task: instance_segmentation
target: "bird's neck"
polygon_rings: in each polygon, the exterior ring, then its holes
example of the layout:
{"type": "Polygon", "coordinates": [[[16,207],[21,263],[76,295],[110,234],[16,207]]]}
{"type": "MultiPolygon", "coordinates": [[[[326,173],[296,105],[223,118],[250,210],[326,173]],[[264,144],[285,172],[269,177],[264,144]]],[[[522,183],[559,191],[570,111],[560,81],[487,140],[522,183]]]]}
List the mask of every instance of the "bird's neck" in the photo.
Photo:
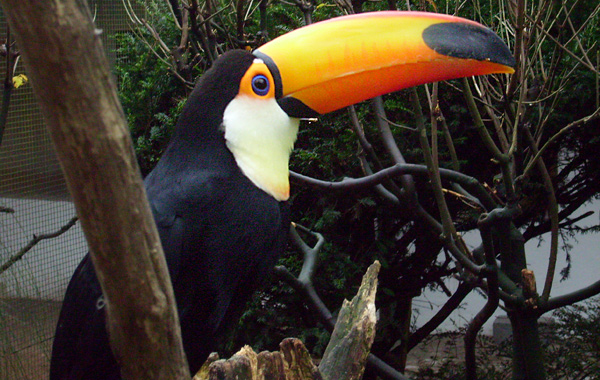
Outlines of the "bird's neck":
{"type": "Polygon", "coordinates": [[[223,125],[227,147],[232,153],[243,174],[247,177],[258,187],[279,201],[286,201],[289,197],[289,157],[298,132],[299,119],[290,118],[279,107],[275,101],[261,104],[254,104],[250,99],[238,97],[231,101],[225,110],[223,120],[223,125]]]}

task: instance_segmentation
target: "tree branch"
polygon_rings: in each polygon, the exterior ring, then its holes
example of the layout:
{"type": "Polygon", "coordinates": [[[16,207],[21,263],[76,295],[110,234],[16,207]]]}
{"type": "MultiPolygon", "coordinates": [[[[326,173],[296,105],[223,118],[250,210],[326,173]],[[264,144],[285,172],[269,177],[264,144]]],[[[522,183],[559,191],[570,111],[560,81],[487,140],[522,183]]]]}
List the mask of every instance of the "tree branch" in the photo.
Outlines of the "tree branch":
{"type": "Polygon", "coordinates": [[[184,380],[190,377],[183,350],[174,297],[161,245],[131,143],[131,138],[100,37],[101,30],[95,29],[87,3],[77,0],[1,0],[2,8],[17,39],[43,115],[50,133],[90,249],[91,257],[106,301],[107,323],[113,351],[121,364],[123,379],[184,380]]]}
{"type": "MultiPolygon", "coordinates": [[[[392,157],[394,164],[406,164],[406,161],[396,143],[388,122],[383,104],[383,100],[380,95],[372,100],[372,105],[376,115],[377,115],[376,120],[379,132],[383,143],[388,153],[392,157]]],[[[403,204],[414,211],[419,207],[418,198],[416,192],[413,178],[408,175],[402,175],[399,179],[401,185],[404,191],[400,194],[394,194],[399,198],[403,198],[404,202],[403,204]]]]}
{"type": "MultiPolygon", "coordinates": [[[[301,273],[297,278],[284,266],[275,266],[274,273],[281,280],[290,285],[293,289],[301,294],[309,301],[308,305],[315,314],[316,314],[329,332],[333,331],[336,323],[336,319],[317,294],[312,283],[312,276],[316,262],[316,256],[321,248],[325,241],[322,236],[294,223],[290,229],[292,240],[308,260],[309,264],[305,260],[301,273]],[[296,226],[305,232],[313,234],[317,238],[317,242],[313,248],[305,243],[297,233],[296,226]]],[[[409,380],[386,363],[372,354],[369,354],[367,361],[377,372],[379,376],[386,380],[409,380]]]]}
{"type": "MultiPolygon", "coordinates": [[[[548,266],[543,291],[541,297],[541,302],[544,302],[548,300],[551,291],[555,273],[558,250],[559,220],[559,208],[554,189],[554,185],[543,159],[539,158],[537,162],[538,169],[542,176],[547,193],[548,201],[548,212],[550,219],[551,229],[550,252],[548,266]]],[[[524,135],[534,155],[538,153],[537,145],[528,127],[524,127],[524,135]]]]}
{"type": "MultiPolygon", "coordinates": [[[[421,106],[416,88],[411,88],[411,101],[416,118],[417,129],[419,133],[419,139],[423,152],[423,156],[428,169],[427,171],[434,195],[442,223],[443,232],[442,233],[442,239],[446,239],[457,238],[457,233],[453,223],[451,215],[443,194],[439,165],[437,158],[437,144],[435,144],[436,148],[436,154],[433,153],[429,144],[421,106]]],[[[437,124],[433,122],[432,127],[432,138],[434,133],[437,134],[437,124]]],[[[435,107],[432,104],[430,108],[435,107]]]]}
{"type": "MultiPolygon", "coordinates": [[[[411,164],[395,164],[395,165],[379,171],[371,175],[356,179],[347,177],[341,181],[335,182],[325,181],[316,179],[291,171],[290,174],[291,179],[311,187],[326,190],[335,190],[352,191],[363,190],[381,183],[391,178],[408,174],[415,175],[427,175],[427,167],[423,165],[411,164]]],[[[440,168],[439,172],[442,179],[457,183],[466,188],[477,200],[482,208],[489,210],[493,209],[496,204],[484,187],[474,178],[456,171],[440,168]]]]}
{"type": "Polygon", "coordinates": [[[5,55],[5,75],[3,83],[2,96],[2,103],[0,109],[0,147],[2,144],[3,138],[7,122],[11,97],[14,86],[13,78],[15,73],[16,63],[20,54],[15,50],[14,42],[11,38],[10,27],[8,24],[6,27],[6,41],[1,50],[0,49],[1,55],[5,55]]]}
{"type": "Polygon", "coordinates": [[[317,262],[316,258],[325,241],[322,235],[311,231],[297,224],[293,223],[290,227],[290,237],[297,248],[303,253],[304,259],[302,269],[300,274],[297,278],[284,266],[276,266],[274,269],[274,274],[287,283],[295,290],[311,301],[309,305],[315,314],[319,316],[321,320],[328,329],[333,329],[335,325],[335,319],[332,314],[317,294],[312,283],[312,278],[317,262]],[[297,228],[312,235],[317,238],[317,242],[314,247],[310,247],[300,236],[297,231],[297,228]]]}
{"type": "Polygon", "coordinates": [[[571,305],[578,302],[582,301],[600,294],[600,281],[598,281],[586,287],[567,294],[550,298],[546,303],[541,303],[538,307],[537,312],[541,315],[548,312],[558,308],[571,305]]]}
{"type": "Polygon", "coordinates": [[[484,306],[473,319],[469,324],[464,337],[465,347],[465,354],[466,376],[467,380],[474,380],[477,378],[476,373],[476,361],[475,348],[476,338],[483,325],[492,315],[499,305],[498,268],[496,264],[496,255],[491,228],[496,223],[502,223],[511,218],[507,214],[501,211],[495,210],[488,214],[482,214],[478,222],[479,229],[480,229],[485,256],[486,268],[484,273],[487,278],[487,292],[488,300],[484,306]]]}
{"type": "Polygon", "coordinates": [[[535,155],[529,162],[522,175],[527,175],[533,166],[542,155],[549,146],[553,143],[561,136],[568,131],[573,128],[587,124],[588,122],[598,118],[600,118],[600,108],[597,108],[594,112],[589,115],[585,117],[570,123],[554,135],[543,145],[535,155]]]}
{"type": "Polygon", "coordinates": [[[78,217],[74,217],[58,230],[52,233],[45,234],[39,235],[34,235],[32,239],[22,248],[18,252],[12,256],[7,260],[0,266],[0,275],[7,270],[13,265],[17,262],[23,258],[23,256],[40,242],[44,240],[55,238],[63,234],[76,224],[78,217]]]}
{"type": "Polygon", "coordinates": [[[471,285],[465,282],[461,282],[456,291],[431,319],[409,336],[408,350],[410,351],[437,328],[442,322],[446,320],[451,313],[459,306],[466,296],[470,293],[473,288],[471,285]]]}

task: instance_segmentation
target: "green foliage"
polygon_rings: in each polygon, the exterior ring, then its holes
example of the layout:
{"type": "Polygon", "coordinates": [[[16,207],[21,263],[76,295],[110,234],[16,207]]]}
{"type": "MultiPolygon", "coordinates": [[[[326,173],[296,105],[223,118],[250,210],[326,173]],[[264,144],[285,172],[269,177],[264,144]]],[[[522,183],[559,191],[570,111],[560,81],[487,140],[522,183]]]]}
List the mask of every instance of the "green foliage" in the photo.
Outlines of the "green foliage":
{"type": "MultiPolygon", "coordinates": [[[[395,206],[372,190],[345,192],[324,192],[292,183],[292,220],[325,235],[327,242],[320,253],[314,286],[326,305],[335,313],[343,299],[354,296],[365,268],[377,258],[383,265],[377,302],[380,317],[374,352],[385,356],[404,334],[406,311],[412,307],[408,301],[424,289],[455,273],[457,269],[436,263],[442,244],[429,227],[416,223],[406,204],[395,206]]],[[[190,88],[173,75],[173,66],[150,51],[147,41],[153,41],[149,33],[139,29],[137,34],[122,34],[117,37],[119,49],[116,71],[119,78],[119,90],[143,171],[148,172],[160,157],[190,88]]],[[[248,343],[256,350],[275,350],[282,339],[289,336],[301,337],[315,355],[321,355],[329,336],[302,298],[282,282],[265,280],[265,288],[253,298],[240,323],[218,349],[226,356],[248,343]]],[[[339,111],[302,126],[291,161],[292,170],[320,179],[334,180],[365,175],[357,155],[362,153],[346,111],[339,111]]],[[[571,204],[586,201],[600,193],[600,160],[596,159],[600,139],[599,128],[586,128],[562,138],[544,157],[552,168],[559,202],[563,209],[571,204]],[[571,169],[560,174],[561,167],[571,169]]],[[[460,82],[440,85],[439,101],[460,160],[461,171],[489,185],[501,201],[505,196],[499,167],[482,144],[460,91],[460,82]]],[[[555,72],[569,89],[551,102],[525,106],[522,120],[526,128],[544,122],[543,136],[551,136],[569,123],[588,114],[594,107],[594,75],[590,71],[573,70],[580,63],[566,55],[555,72]]],[[[405,125],[390,124],[397,146],[409,163],[423,163],[423,153],[415,130],[415,114],[409,101],[410,90],[383,96],[388,119],[405,125]]],[[[526,230],[547,221],[547,194],[541,177],[535,172],[518,185],[522,215],[514,221],[516,227],[526,230]]],[[[509,22],[500,18],[501,2],[420,1],[425,10],[452,13],[460,6],[460,16],[479,20],[503,33],[509,22]]],[[[267,38],[273,38],[303,25],[303,14],[297,7],[281,2],[269,3],[266,24],[267,38]]],[[[217,51],[238,47],[234,2],[216,1],[218,12],[214,15],[217,51]]],[[[355,107],[361,124],[383,168],[394,163],[381,141],[372,106],[368,102],[355,107]]],[[[154,8],[148,8],[153,27],[171,49],[179,44],[180,34],[163,3],[152,2],[154,8]]],[[[465,231],[474,229],[481,210],[466,206],[461,200],[446,196],[458,230],[465,231]]],[[[465,369],[454,361],[447,361],[440,367],[423,370],[420,379],[461,378],[465,369]]],[[[434,217],[439,215],[427,178],[414,177],[420,205],[434,217]]],[[[260,13],[254,4],[244,22],[244,31],[248,40],[262,35],[260,13]]],[[[315,22],[343,14],[334,3],[316,2],[312,17],[315,22]]],[[[485,353],[480,353],[481,379],[506,379],[507,369],[486,365],[485,353]]],[[[292,246],[280,261],[294,274],[300,273],[302,257],[292,246]]],[[[555,56],[562,54],[547,39],[540,47],[544,69],[551,66],[555,56]]],[[[450,150],[439,133],[440,167],[450,167],[450,150]]],[[[583,29],[580,38],[591,40],[600,38],[600,26],[592,22],[583,29]]],[[[208,64],[200,50],[201,63],[186,75],[186,80],[193,81],[208,64]]],[[[575,317],[569,313],[598,314],[597,309],[573,309],[565,310],[564,322],[575,317]]],[[[555,362],[570,368],[576,368],[566,352],[558,353],[555,362]]],[[[364,11],[386,9],[386,2],[364,2],[364,11]]],[[[550,31],[562,42],[570,39],[565,27],[550,31]]],[[[577,29],[585,19],[583,14],[573,18],[577,29]]],[[[591,338],[577,338],[583,351],[591,338]]],[[[424,108],[427,95],[421,87],[418,92],[424,108]]],[[[558,88],[549,86],[540,97],[546,97],[558,88]]],[[[486,119],[488,131],[495,137],[495,126],[486,119]]],[[[579,337],[584,337],[585,320],[581,320],[579,337]]],[[[584,2],[587,13],[593,10],[593,2],[584,2]]],[[[514,165],[518,171],[522,163],[517,156],[514,165]]],[[[543,231],[533,229],[528,239],[543,231]]],[[[575,52],[578,48],[573,40],[570,46],[575,52]]],[[[500,110],[504,104],[494,104],[500,110]]],[[[531,86],[536,78],[529,78],[531,86]]]]}
{"type": "MultiPolygon", "coordinates": [[[[600,298],[596,297],[581,304],[565,307],[554,312],[549,323],[542,325],[542,337],[546,350],[546,356],[545,365],[549,380],[579,379],[600,380],[600,298]]],[[[511,354],[510,348],[512,343],[510,339],[498,345],[494,344],[489,338],[481,337],[478,341],[477,353],[478,371],[478,378],[489,380],[506,380],[510,379],[509,361],[511,354]]],[[[464,359],[454,354],[460,344],[460,340],[447,345],[446,350],[438,355],[444,358],[433,365],[423,365],[414,376],[414,380],[465,379],[464,359]]],[[[439,344],[433,340],[446,338],[442,335],[427,338],[427,344],[439,344]]]]}
{"type": "MultiPolygon", "coordinates": [[[[432,335],[424,340],[424,344],[436,347],[435,357],[423,357],[422,364],[411,378],[415,380],[438,380],[443,379],[462,380],[466,378],[463,351],[463,331],[459,333],[447,333],[432,335]]],[[[494,343],[491,337],[481,335],[477,339],[476,359],[478,364],[477,373],[478,379],[493,380],[507,380],[511,379],[508,342],[498,345],[494,343]]],[[[423,353],[429,353],[427,349],[423,353]]]]}
{"type": "MultiPolygon", "coordinates": [[[[303,25],[303,21],[301,13],[296,9],[298,8],[280,2],[276,2],[269,6],[269,14],[267,20],[268,37],[272,39],[278,36],[300,27],[303,25]]],[[[254,24],[258,27],[258,22],[254,24]]],[[[258,28],[254,32],[258,32],[258,28]]]]}
{"type": "MultiPolygon", "coordinates": [[[[118,79],[118,92],[130,129],[139,164],[144,175],[148,173],[156,164],[168,142],[177,118],[186,99],[189,91],[181,80],[174,76],[170,70],[170,66],[151,50],[157,48],[147,43],[153,40],[149,32],[142,27],[132,32],[123,32],[115,35],[117,49],[116,51],[115,74],[118,79]]],[[[166,8],[165,2],[148,2],[155,5],[147,9],[148,17],[153,18],[153,26],[165,41],[172,46],[176,45],[179,32],[166,8]]]]}
{"type": "Polygon", "coordinates": [[[318,356],[322,355],[329,340],[329,333],[305,304],[302,298],[288,287],[273,281],[271,286],[256,294],[248,305],[238,325],[229,332],[225,339],[221,340],[218,351],[222,356],[226,357],[236,352],[243,346],[247,344],[251,345],[256,352],[264,350],[275,351],[279,349],[279,342],[288,337],[298,337],[303,341],[311,353],[318,356]]]}
{"type": "Polygon", "coordinates": [[[179,81],[170,74],[167,66],[144,48],[144,46],[130,34],[123,33],[117,36],[119,46],[118,57],[115,67],[119,79],[118,88],[120,97],[130,128],[139,164],[144,174],[148,173],[155,165],[163,151],[170,136],[178,115],[185,101],[185,90],[179,81]]]}
{"type": "Polygon", "coordinates": [[[583,379],[596,380],[600,378],[600,298],[594,298],[582,304],[578,304],[560,309],[554,312],[553,316],[556,320],[549,332],[547,350],[548,359],[546,363],[551,379],[583,379]]]}

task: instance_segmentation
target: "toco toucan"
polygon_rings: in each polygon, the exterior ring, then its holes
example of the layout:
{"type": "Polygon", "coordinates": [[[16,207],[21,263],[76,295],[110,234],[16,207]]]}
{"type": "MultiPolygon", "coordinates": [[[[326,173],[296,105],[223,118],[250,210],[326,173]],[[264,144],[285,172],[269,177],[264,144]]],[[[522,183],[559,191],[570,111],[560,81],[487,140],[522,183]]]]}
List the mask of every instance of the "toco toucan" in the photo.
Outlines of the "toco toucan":
{"type": "MultiPolygon", "coordinates": [[[[216,339],[227,325],[235,320],[244,304],[271,269],[284,249],[290,222],[290,213],[286,202],[289,196],[288,162],[301,119],[314,117],[372,97],[423,83],[475,75],[513,72],[514,60],[506,45],[490,30],[474,22],[450,16],[413,12],[378,12],[340,17],[298,29],[273,40],[253,52],[235,50],[224,53],[200,79],[183,109],[168,147],[155,168],[144,181],[166,257],[176,298],[185,351],[191,372],[196,372],[213,348],[216,339]]],[[[119,360],[112,355],[105,325],[104,300],[88,254],[77,268],[67,288],[54,339],[50,379],[120,379],[119,360]]]]}

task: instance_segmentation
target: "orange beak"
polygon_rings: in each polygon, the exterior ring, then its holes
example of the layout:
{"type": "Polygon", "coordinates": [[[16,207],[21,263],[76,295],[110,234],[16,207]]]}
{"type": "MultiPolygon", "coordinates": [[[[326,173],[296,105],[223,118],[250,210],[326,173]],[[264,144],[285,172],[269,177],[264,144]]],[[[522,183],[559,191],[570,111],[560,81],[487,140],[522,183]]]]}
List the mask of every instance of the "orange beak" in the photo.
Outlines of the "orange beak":
{"type": "Polygon", "coordinates": [[[276,85],[276,96],[281,107],[290,117],[303,118],[315,117],[379,95],[426,83],[463,77],[496,73],[513,73],[515,62],[511,53],[502,40],[490,30],[475,22],[451,16],[429,13],[387,11],[340,17],[301,28],[281,36],[257,49],[253,54],[265,62],[273,74],[276,85]]]}

